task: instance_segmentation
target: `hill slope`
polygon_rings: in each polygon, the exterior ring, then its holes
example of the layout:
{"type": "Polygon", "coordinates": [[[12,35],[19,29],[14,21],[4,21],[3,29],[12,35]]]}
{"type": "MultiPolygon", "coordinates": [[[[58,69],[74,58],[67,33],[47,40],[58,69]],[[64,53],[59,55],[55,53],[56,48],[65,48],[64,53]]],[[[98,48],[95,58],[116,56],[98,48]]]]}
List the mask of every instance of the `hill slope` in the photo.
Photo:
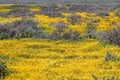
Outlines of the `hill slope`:
{"type": "Polygon", "coordinates": [[[98,2],[103,2],[101,3],[106,2],[120,2],[119,0],[108,0],[110,1],[106,0],[0,0],[0,3],[41,3],[45,2],[50,3],[60,3],[64,2],[77,3],[84,3],[89,2],[93,3],[98,2]]]}

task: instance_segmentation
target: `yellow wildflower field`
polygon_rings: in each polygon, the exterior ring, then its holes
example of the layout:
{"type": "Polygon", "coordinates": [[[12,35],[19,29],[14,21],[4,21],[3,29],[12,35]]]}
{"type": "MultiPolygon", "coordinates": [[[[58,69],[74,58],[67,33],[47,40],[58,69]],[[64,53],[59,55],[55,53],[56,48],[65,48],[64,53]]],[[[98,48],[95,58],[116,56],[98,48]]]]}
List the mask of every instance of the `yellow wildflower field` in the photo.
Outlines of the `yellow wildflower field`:
{"type": "MultiPolygon", "coordinates": [[[[65,39],[57,40],[44,39],[28,38],[21,38],[15,39],[12,38],[8,39],[0,40],[0,59],[2,59],[7,62],[6,63],[10,72],[4,79],[5,80],[94,80],[94,76],[95,76],[100,79],[100,78],[105,77],[103,78],[111,77],[113,76],[119,80],[120,78],[120,61],[105,61],[105,56],[107,51],[110,51],[116,55],[114,56],[120,56],[120,47],[117,46],[113,44],[109,44],[100,42],[98,39],[90,38],[84,38],[78,41],[64,40],[65,39]]],[[[96,21],[97,27],[96,27],[98,32],[103,31],[114,28],[115,26],[120,24],[120,19],[119,17],[115,15],[115,13],[111,11],[110,13],[109,11],[109,16],[102,17],[100,16],[96,16],[95,13],[85,12],[76,12],[76,14],[82,17],[82,22],[81,20],[80,24],[76,24],[74,25],[69,22],[68,23],[67,17],[72,14],[70,13],[65,12],[61,14],[65,16],[63,17],[50,17],[46,15],[40,14],[35,14],[34,16],[30,17],[24,17],[24,18],[33,19],[34,21],[38,21],[38,26],[44,28],[44,32],[48,32],[49,33],[55,30],[55,28],[52,24],[56,23],[60,21],[64,21],[67,25],[68,27],[65,29],[71,29],[79,31],[82,34],[84,34],[87,23],[91,21],[91,20],[96,21]]],[[[13,17],[15,16],[3,17],[1,15],[0,20],[0,24],[7,24],[13,22],[17,20],[21,20],[22,18],[23,17],[13,17]]],[[[40,9],[36,7],[33,7],[34,8],[29,8],[29,10],[35,12],[40,11],[40,9]]],[[[4,10],[0,9],[0,12],[7,12],[9,11],[4,9],[4,10]]],[[[31,6],[34,6],[34,4],[31,4],[31,6]]],[[[63,7],[60,4],[59,7],[63,7]]],[[[0,6],[1,8],[4,4],[0,6]]]]}
{"type": "Polygon", "coordinates": [[[115,76],[119,78],[120,71],[119,68],[120,63],[118,62],[105,62],[104,60],[104,56],[107,50],[110,50],[116,54],[114,55],[120,55],[120,48],[116,46],[112,45],[105,45],[107,46],[101,45],[101,43],[97,41],[92,39],[88,39],[84,41],[78,42],[73,42],[60,40],[56,41],[36,39],[22,39],[18,40],[14,39],[15,40],[1,40],[0,43],[0,55],[3,55],[6,59],[8,61],[7,64],[9,67],[13,72],[6,77],[5,80],[77,80],[93,80],[91,74],[93,74],[100,78],[100,77],[105,76],[105,77],[110,76],[115,76]]]}

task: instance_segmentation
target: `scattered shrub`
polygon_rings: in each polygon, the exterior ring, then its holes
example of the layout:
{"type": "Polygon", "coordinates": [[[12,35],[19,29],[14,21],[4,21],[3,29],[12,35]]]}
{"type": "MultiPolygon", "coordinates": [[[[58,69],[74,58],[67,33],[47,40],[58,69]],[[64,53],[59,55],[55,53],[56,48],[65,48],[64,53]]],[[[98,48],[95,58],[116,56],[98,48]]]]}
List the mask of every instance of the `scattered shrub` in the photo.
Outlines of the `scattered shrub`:
{"type": "Polygon", "coordinates": [[[100,20],[101,19],[93,18],[88,19],[90,20],[90,22],[94,23],[98,23],[100,20]]]}
{"type": "Polygon", "coordinates": [[[77,31],[74,31],[70,29],[70,31],[69,29],[66,33],[65,31],[63,32],[62,33],[57,30],[54,30],[51,34],[50,32],[49,38],[55,40],[61,39],[70,40],[78,40],[80,35],[81,34],[77,31]]]}
{"type": "Polygon", "coordinates": [[[18,8],[26,8],[30,7],[26,4],[15,4],[8,7],[10,9],[13,8],[11,9],[18,8]]]}
{"type": "Polygon", "coordinates": [[[116,16],[120,17],[120,9],[117,9],[115,12],[116,16]]]}
{"type": "Polygon", "coordinates": [[[61,33],[58,32],[60,31],[54,30],[53,32],[49,34],[49,38],[55,40],[61,39],[62,37],[61,38],[61,33]]]}
{"type": "Polygon", "coordinates": [[[104,57],[104,60],[107,61],[120,61],[120,56],[118,56],[118,57],[114,55],[114,54],[109,51],[107,51],[104,57]]]}
{"type": "Polygon", "coordinates": [[[95,13],[97,14],[95,15],[103,17],[108,16],[109,16],[109,12],[105,11],[99,11],[95,13]]]}
{"type": "Polygon", "coordinates": [[[56,26],[54,27],[58,30],[57,31],[61,33],[61,31],[62,33],[64,29],[67,28],[67,24],[63,21],[59,21],[52,26],[56,26]]]}
{"type": "Polygon", "coordinates": [[[120,46],[120,26],[115,27],[117,28],[110,29],[103,32],[101,32],[100,37],[99,37],[101,41],[105,42],[109,42],[110,44],[113,43],[116,45],[120,46]]]}
{"type": "Polygon", "coordinates": [[[74,31],[70,29],[71,30],[66,31],[68,32],[63,33],[62,38],[68,40],[66,39],[74,40],[78,40],[79,38],[80,33],[78,31],[74,31]]]}
{"type": "Polygon", "coordinates": [[[2,61],[0,63],[0,78],[2,79],[6,77],[9,73],[9,71],[7,67],[6,62],[2,61]]]}
{"type": "Polygon", "coordinates": [[[89,22],[88,24],[87,22],[87,27],[85,29],[85,37],[94,38],[96,37],[96,32],[97,34],[96,28],[96,24],[89,22]]]}
{"type": "Polygon", "coordinates": [[[45,6],[47,5],[41,6],[40,7],[40,12],[37,12],[37,14],[42,14],[46,15],[50,17],[65,17],[62,15],[63,14],[61,13],[66,11],[66,8],[64,7],[60,7],[57,5],[55,5],[51,4],[53,5],[49,5],[45,6]]]}
{"type": "Polygon", "coordinates": [[[0,12],[0,17],[6,17],[6,19],[8,15],[4,12],[0,12]]]}
{"type": "Polygon", "coordinates": [[[58,21],[58,22],[53,25],[58,29],[58,28],[62,28],[61,29],[67,28],[67,24],[63,21],[58,21]]]}
{"type": "Polygon", "coordinates": [[[100,78],[96,76],[93,74],[90,75],[92,76],[94,80],[118,80],[118,78],[114,76],[109,76],[105,77],[105,76],[100,78]]]}
{"type": "Polygon", "coordinates": [[[67,17],[67,21],[74,25],[77,24],[79,24],[81,21],[81,16],[75,14],[71,14],[71,15],[67,17]]]}
{"type": "Polygon", "coordinates": [[[115,61],[116,59],[115,55],[109,51],[107,51],[104,57],[104,60],[107,61],[115,61]]]}
{"type": "Polygon", "coordinates": [[[52,18],[57,17],[65,17],[61,14],[63,13],[57,12],[40,12],[40,14],[42,14],[46,15],[50,17],[54,17],[52,18]]]}
{"type": "Polygon", "coordinates": [[[90,75],[92,76],[94,80],[98,80],[98,77],[93,74],[90,75]]]}

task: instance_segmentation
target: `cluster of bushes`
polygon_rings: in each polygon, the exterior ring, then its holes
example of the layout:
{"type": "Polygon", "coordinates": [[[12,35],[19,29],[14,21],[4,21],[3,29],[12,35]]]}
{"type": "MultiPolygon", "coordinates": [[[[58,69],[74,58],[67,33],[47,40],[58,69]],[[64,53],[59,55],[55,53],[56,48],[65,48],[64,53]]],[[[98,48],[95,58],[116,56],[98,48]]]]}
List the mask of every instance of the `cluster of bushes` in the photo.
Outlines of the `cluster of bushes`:
{"type": "Polygon", "coordinates": [[[0,39],[16,38],[30,38],[28,37],[37,38],[45,38],[45,33],[43,33],[43,28],[42,27],[38,27],[38,22],[32,21],[34,20],[23,19],[21,20],[19,20],[8,24],[0,25],[0,39]]]}
{"type": "MultiPolygon", "coordinates": [[[[48,33],[43,32],[44,27],[38,27],[38,22],[32,21],[34,20],[23,19],[21,20],[19,20],[8,24],[0,25],[0,39],[17,38],[48,38],[56,40],[59,39],[65,39],[78,40],[81,36],[79,32],[79,31],[74,30],[70,29],[68,31],[68,27],[66,23],[62,21],[60,21],[56,23],[53,24],[53,25],[55,28],[55,30],[51,33],[48,34],[48,33]]],[[[81,37],[90,38],[97,38],[99,35],[99,39],[103,42],[107,42],[111,44],[115,43],[113,44],[120,46],[120,27],[118,26],[115,28],[101,32],[101,34],[98,34],[96,30],[97,25],[95,20],[95,22],[90,21],[90,22],[87,23],[87,27],[85,28],[85,32],[83,36],[81,37]]],[[[68,17],[68,21],[73,24],[79,23],[81,21],[81,17],[74,14],[68,17]]]]}
{"type": "MultiPolygon", "coordinates": [[[[118,25],[114,28],[106,30],[107,31],[103,31],[99,33],[99,31],[98,33],[96,29],[97,27],[96,21],[95,24],[93,21],[89,21],[91,22],[88,22],[86,27],[85,30],[84,35],[81,37],[90,38],[97,38],[102,42],[106,43],[113,44],[120,46],[120,26],[118,25]]],[[[71,18],[70,19],[72,23],[72,19],[74,24],[77,22],[77,19],[75,20],[71,18]]],[[[73,31],[71,30],[70,32],[70,29],[67,33],[69,33],[73,31]]],[[[66,32],[65,34],[63,35],[66,35],[66,32]]]]}
{"type": "Polygon", "coordinates": [[[20,20],[7,24],[1,25],[0,26],[0,39],[16,38],[19,38],[17,39],[22,38],[48,38],[56,40],[59,39],[64,39],[69,40],[67,39],[74,40],[78,40],[80,36],[80,35],[79,31],[76,31],[71,29],[67,31],[65,29],[67,28],[67,24],[62,21],[60,21],[54,24],[55,30],[51,33],[48,34],[48,33],[43,32],[44,28],[42,27],[38,27],[38,22],[36,22],[32,20],[24,19],[20,20]]]}
{"type": "Polygon", "coordinates": [[[67,39],[74,40],[78,40],[80,36],[80,33],[77,31],[71,29],[67,31],[65,29],[68,27],[67,24],[62,21],[60,21],[54,24],[55,30],[51,33],[48,34],[48,33],[43,32],[44,28],[42,27],[38,27],[38,22],[36,22],[32,20],[24,19],[20,20],[7,24],[1,25],[0,26],[0,39],[16,38],[19,38],[17,39],[22,38],[48,38],[56,40],[59,39],[64,39],[69,40],[67,39]]]}

